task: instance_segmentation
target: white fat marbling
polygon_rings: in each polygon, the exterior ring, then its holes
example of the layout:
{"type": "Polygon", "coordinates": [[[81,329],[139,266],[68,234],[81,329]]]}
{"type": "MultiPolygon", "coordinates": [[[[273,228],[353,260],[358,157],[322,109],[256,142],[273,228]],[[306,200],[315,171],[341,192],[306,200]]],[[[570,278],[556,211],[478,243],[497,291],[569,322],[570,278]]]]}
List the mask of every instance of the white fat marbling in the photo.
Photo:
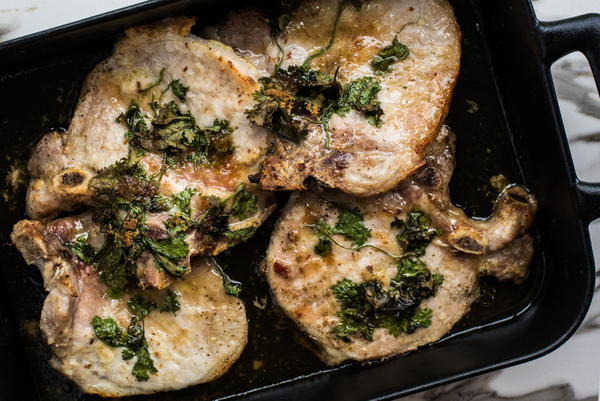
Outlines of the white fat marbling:
{"type": "MultiPolygon", "coordinates": [[[[542,358],[514,367],[404,398],[403,401],[501,401],[590,401],[598,399],[600,371],[600,291],[598,291],[584,323],[576,335],[556,351],[542,358]]],[[[587,61],[581,54],[577,53],[558,61],[552,69],[564,122],[571,146],[571,151],[579,177],[591,181],[600,181],[600,102],[587,61]]],[[[133,0],[0,0],[0,42],[108,11],[138,3],[133,0]]],[[[533,0],[537,16],[542,20],[554,20],[591,12],[600,12],[600,0],[533,0]]],[[[600,221],[590,226],[597,266],[600,266],[600,221]]]]}

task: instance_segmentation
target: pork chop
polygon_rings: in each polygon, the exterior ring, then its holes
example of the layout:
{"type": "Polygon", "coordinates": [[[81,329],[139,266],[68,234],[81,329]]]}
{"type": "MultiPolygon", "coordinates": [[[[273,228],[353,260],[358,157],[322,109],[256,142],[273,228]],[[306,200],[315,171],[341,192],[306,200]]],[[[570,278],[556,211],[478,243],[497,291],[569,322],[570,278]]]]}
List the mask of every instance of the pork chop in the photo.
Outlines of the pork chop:
{"type": "MultiPolygon", "coordinates": [[[[267,20],[259,11],[247,9],[232,13],[224,26],[206,28],[204,34],[231,46],[270,77],[261,94],[279,103],[277,112],[285,118],[270,115],[267,119],[271,129],[280,134],[274,150],[263,164],[259,179],[262,187],[271,190],[304,190],[306,177],[313,177],[327,186],[356,196],[370,196],[382,193],[394,187],[424,163],[423,158],[428,145],[438,132],[446,115],[459,69],[460,57],[460,32],[451,7],[446,0],[379,0],[351,2],[332,0],[305,0],[295,9],[288,24],[284,25],[285,15],[277,21],[285,27],[276,39],[271,38],[267,20]],[[311,116],[299,118],[297,109],[306,105],[289,104],[290,97],[302,100],[327,78],[320,74],[326,74],[342,88],[342,103],[350,97],[355,102],[340,108],[343,112],[330,113],[339,102],[328,108],[321,97],[309,98],[310,105],[305,112],[311,116]],[[301,118],[303,134],[291,139],[282,126],[293,125],[301,118]],[[289,84],[290,76],[298,81],[301,89],[281,95],[283,84],[275,85],[282,80],[289,84]],[[313,71],[313,75],[298,74],[298,66],[313,71]],[[357,104],[368,96],[372,97],[369,105],[357,104]]],[[[256,105],[251,115],[254,121],[265,126],[264,117],[256,118],[256,105]]],[[[273,111],[274,106],[272,102],[262,106],[273,111]]],[[[334,89],[324,94],[326,99],[334,89]]]]}
{"type": "Polygon", "coordinates": [[[167,289],[176,297],[178,308],[170,307],[168,311],[151,311],[145,318],[139,317],[139,311],[127,306],[137,295],[159,304],[165,296],[165,291],[134,291],[126,298],[112,299],[106,295],[107,289],[91,267],[36,238],[32,239],[17,236],[12,238],[29,263],[35,263],[40,269],[48,295],[43,306],[40,327],[53,353],[51,365],[75,382],[84,392],[98,394],[105,397],[117,397],[178,389],[213,380],[225,372],[240,355],[247,341],[247,323],[244,306],[238,298],[226,294],[220,273],[208,259],[196,259],[192,270],[185,280],[174,281],[167,289]],[[110,333],[110,324],[116,324],[129,338],[139,336],[137,345],[114,344],[110,346],[104,341],[115,340],[102,337],[102,331],[110,333]]]}
{"type": "Polygon", "coordinates": [[[27,214],[34,219],[48,218],[83,205],[93,205],[94,190],[88,185],[99,172],[131,155],[132,147],[136,148],[139,165],[150,175],[161,176],[158,192],[166,197],[190,187],[205,196],[225,197],[231,195],[240,183],[248,183],[247,176],[256,173],[269,145],[267,130],[249,124],[243,110],[252,104],[252,95],[259,87],[257,81],[259,74],[253,66],[235,53],[231,48],[218,42],[204,40],[189,34],[194,18],[178,17],[128,29],[110,57],[96,66],[86,79],[68,131],[46,134],[37,145],[28,164],[28,170],[31,177],[27,198],[27,214]],[[165,155],[181,156],[191,150],[177,164],[165,159],[165,155]]]}
{"type": "Polygon", "coordinates": [[[333,191],[313,188],[309,191],[294,193],[283,210],[274,230],[264,264],[265,273],[276,300],[286,313],[319,346],[321,358],[328,364],[336,364],[346,359],[369,360],[403,353],[441,338],[466,314],[478,295],[478,276],[493,275],[500,279],[521,282],[527,277],[527,267],[533,253],[533,241],[526,232],[536,212],[536,201],[523,187],[509,186],[500,196],[492,216],[484,221],[472,220],[449,202],[448,185],[454,166],[453,137],[444,127],[430,148],[427,163],[391,192],[373,198],[355,198],[333,191]]]}

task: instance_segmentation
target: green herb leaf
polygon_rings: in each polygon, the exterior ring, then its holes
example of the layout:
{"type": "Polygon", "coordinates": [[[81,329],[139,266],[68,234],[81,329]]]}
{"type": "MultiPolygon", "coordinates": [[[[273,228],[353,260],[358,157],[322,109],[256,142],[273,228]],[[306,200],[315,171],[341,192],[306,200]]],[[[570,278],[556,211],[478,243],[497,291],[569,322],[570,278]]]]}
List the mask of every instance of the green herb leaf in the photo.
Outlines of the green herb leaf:
{"type": "Polygon", "coordinates": [[[74,240],[64,244],[70,250],[73,255],[83,262],[87,264],[91,264],[95,261],[96,254],[95,250],[88,244],[88,235],[90,235],[86,232],[76,236],[74,240]]]}
{"type": "Polygon", "coordinates": [[[343,116],[352,109],[363,113],[371,124],[378,127],[382,124],[382,119],[383,111],[380,103],[378,99],[378,94],[381,88],[380,83],[373,77],[363,77],[347,84],[344,88],[335,110],[337,114],[343,116]]]}
{"type": "Polygon", "coordinates": [[[160,312],[170,312],[174,314],[181,309],[180,300],[179,302],[178,295],[172,290],[167,288],[167,292],[163,302],[160,308],[160,312]]]}
{"type": "Polygon", "coordinates": [[[428,309],[419,309],[422,300],[434,295],[443,278],[441,275],[432,275],[421,260],[413,256],[406,256],[399,261],[397,274],[391,281],[390,286],[386,288],[380,281],[374,280],[357,283],[345,278],[337,282],[332,288],[332,292],[341,307],[337,314],[340,319],[339,323],[332,329],[332,333],[340,337],[348,338],[354,335],[359,335],[371,342],[375,328],[383,328],[396,337],[404,332],[409,334],[422,327],[428,327],[431,323],[432,311],[428,309]]]}
{"type": "Polygon", "coordinates": [[[409,334],[415,332],[419,328],[428,327],[431,325],[432,313],[433,313],[431,309],[423,309],[417,308],[414,313],[410,319],[409,325],[407,331],[409,334]]]}
{"type": "Polygon", "coordinates": [[[123,339],[123,331],[112,318],[101,318],[98,316],[94,316],[91,322],[93,328],[97,338],[99,339],[108,345],[114,347],[118,347],[126,345],[123,339]]]}
{"type": "Polygon", "coordinates": [[[370,230],[365,227],[363,223],[363,217],[361,213],[358,209],[354,210],[350,210],[342,208],[339,208],[339,216],[335,226],[334,233],[342,235],[347,239],[351,241],[354,246],[362,246],[370,237],[370,230]]]}
{"type": "Polygon", "coordinates": [[[240,282],[233,280],[227,275],[219,264],[214,260],[213,266],[215,267],[222,277],[223,284],[225,292],[229,295],[237,297],[240,295],[242,289],[242,285],[240,282]]]}
{"type": "Polygon", "coordinates": [[[270,130],[281,137],[299,144],[306,138],[310,124],[320,123],[324,110],[329,109],[336,103],[340,92],[339,84],[334,80],[332,76],[305,66],[291,66],[286,70],[278,68],[271,77],[261,79],[261,89],[253,94],[257,104],[247,112],[247,116],[252,123],[270,130]]]}
{"type": "Polygon", "coordinates": [[[154,364],[152,359],[149,353],[148,348],[146,344],[136,351],[137,360],[133,368],[132,373],[138,381],[145,381],[149,380],[151,374],[156,374],[158,371],[154,364]]]}
{"type": "Polygon", "coordinates": [[[223,233],[224,236],[230,239],[245,242],[249,240],[255,233],[257,228],[253,226],[232,231],[227,231],[223,233]]]}
{"type": "Polygon", "coordinates": [[[390,66],[398,61],[406,59],[409,55],[409,48],[397,40],[397,38],[394,38],[392,44],[380,50],[375,58],[370,63],[373,70],[379,72],[386,73],[390,71],[390,66]]]}
{"type": "Polygon", "coordinates": [[[423,212],[416,210],[412,210],[408,215],[406,220],[395,219],[391,226],[400,230],[396,237],[399,244],[406,253],[413,253],[419,256],[423,255],[427,246],[437,236],[441,234],[439,230],[433,227],[429,218],[423,212]]]}
{"type": "Polygon", "coordinates": [[[139,136],[145,136],[149,131],[148,127],[146,123],[146,115],[139,107],[136,103],[132,102],[128,107],[126,111],[118,116],[116,120],[117,123],[124,123],[128,127],[128,131],[125,134],[125,138],[130,142],[135,138],[139,136]]]}
{"type": "Polygon", "coordinates": [[[241,220],[245,219],[249,217],[254,214],[257,210],[257,197],[251,192],[246,188],[244,184],[240,184],[237,188],[233,196],[230,214],[235,217],[241,220]]]}
{"type": "Polygon", "coordinates": [[[130,312],[136,316],[141,320],[145,318],[151,311],[155,310],[158,306],[154,303],[146,299],[139,295],[132,297],[128,302],[128,308],[130,312]]]}
{"type": "Polygon", "coordinates": [[[173,93],[179,100],[184,101],[189,88],[181,83],[179,79],[175,80],[172,80],[169,86],[171,89],[173,93]]]}
{"type": "MultiPolygon", "coordinates": [[[[138,316],[133,316],[128,327],[125,331],[119,327],[115,321],[111,318],[101,318],[95,315],[91,323],[97,338],[112,347],[125,347],[122,351],[122,358],[125,360],[130,360],[137,356],[137,359],[131,372],[139,382],[148,380],[150,374],[154,374],[158,372],[149,353],[143,327],[141,320],[138,316]]],[[[139,312],[138,308],[135,312],[139,312]]]]}
{"type": "Polygon", "coordinates": [[[317,255],[324,257],[330,254],[332,249],[332,243],[331,236],[335,233],[333,228],[323,219],[319,219],[314,226],[315,233],[317,238],[317,241],[314,246],[314,250],[317,255]]]}

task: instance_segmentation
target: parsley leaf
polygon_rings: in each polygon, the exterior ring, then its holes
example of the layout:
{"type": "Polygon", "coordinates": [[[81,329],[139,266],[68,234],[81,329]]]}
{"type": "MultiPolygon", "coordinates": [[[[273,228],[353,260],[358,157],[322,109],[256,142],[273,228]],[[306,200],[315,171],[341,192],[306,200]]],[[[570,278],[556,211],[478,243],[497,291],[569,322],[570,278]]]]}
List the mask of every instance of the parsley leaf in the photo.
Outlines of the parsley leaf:
{"type": "Polygon", "coordinates": [[[240,184],[237,188],[232,198],[232,203],[230,213],[233,216],[241,220],[245,219],[249,217],[254,214],[257,210],[256,203],[257,205],[257,197],[251,192],[246,188],[244,184],[240,184]]]}
{"type": "Polygon", "coordinates": [[[66,243],[65,246],[70,250],[73,255],[83,262],[87,264],[92,264],[95,259],[96,255],[95,251],[88,243],[88,235],[90,235],[86,232],[77,235],[74,240],[66,243]]]}
{"type": "Polygon", "coordinates": [[[117,347],[124,346],[123,335],[123,331],[112,318],[101,318],[98,316],[94,316],[91,323],[97,338],[105,343],[110,346],[117,347]]]}
{"type": "Polygon", "coordinates": [[[148,300],[139,295],[136,295],[129,300],[127,305],[130,312],[136,316],[141,320],[145,318],[149,313],[157,308],[157,305],[151,301],[148,300]]]}
{"type": "Polygon", "coordinates": [[[224,232],[223,235],[227,238],[234,240],[238,240],[244,242],[248,241],[251,237],[255,234],[257,227],[253,226],[252,227],[248,227],[232,231],[230,230],[224,232]]]}
{"type": "Polygon", "coordinates": [[[332,246],[332,235],[341,235],[352,243],[354,246],[359,247],[365,244],[370,237],[370,230],[364,226],[362,213],[357,209],[353,210],[338,207],[338,218],[334,227],[330,226],[325,219],[320,219],[312,226],[317,237],[317,241],[314,247],[315,253],[321,256],[326,256],[331,252],[332,246]]]}
{"type": "Polygon", "coordinates": [[[366,242],[370,236],[370,230],[365,227],[363,223],[363,217],[361,213],[358,209],[352,210],[341,208],[339,208],[339,216],[334,229],[334,233],[342,235],[347,239],[350,240],[353,245],[360,246],[366,242]]]}
{"type": "Polygon", "coordinates": [[[135,376],[138,381],[148,381],[151,374],[156,374],[158,371],[153,362],[148,350],[147,344],[142,345],[135,353],[137,360],[132,370],[132,374],[135,376]]]}
{"type": "Polygon", "coordinates": [[[162,305],[160,307],[160,312],[171,312],[174,314],[181,309],[180,302],[176,293],[172,289],[168,289],[162,305]]]}
{"type": "Polygon", "coordinates": [[[238,281],[233,280],[226,274],[221,266],[217,262],[213,260],[213,265],[219,273],[221,275],[224,288],[225,292],[229,295],[237,297],[240,295],[242,288],[242,284],[238,281]]]}
{"type": "Polygon", "coordinates": [[[170,88],[173,93],[179,100],[184,101],[189,88],[181,83],[179,79],[175,80],[172,80],[169,85],[170,88]]]}
{"type": "Polygon", "coordinates": [[[373,70],[378,72],[385,73],[389,72],[391,65],[399,61],[406,59],[409,55],[409,51],[408,47],[397,40],[397,38],[394,38],[391,45],[385,47],[379,51],[374,59],[370,63],[373,70]]]}
{"type": "Polygon", "coordinates": [[[369,122],[371,124],[377,127],[381,126],[383,111],[379,100],[378,99],[378,94],[381,89],[379,81],[373,77],[363,77],[347,84],[343,89],[341,96],[335,109],[336,113],[343,116],[352,109],[363,113],[369,122]]]}
{"type": "Polygon", "coordinates": [[[392,222],[391,226],[400,230],[396,236],[396,240],[406,253],[413,253],[419,256],[423,255],[427,246],[437,236],[441,234],[441,231],[433,227],[429,217],[422,212],[417,210],[409,212],[406,219],[402,220],[397,218],[392,222]]]}
{"type": "Polygon", "coordinates": [[[332,242],[331,237],[334,233],[333,228],[323,219],[319,219],[314,226],[314,229],[317,237],[317,241],[314,246],[314,250],[316,254],[323,257],[329,255],[332,249],[332,242]]]}

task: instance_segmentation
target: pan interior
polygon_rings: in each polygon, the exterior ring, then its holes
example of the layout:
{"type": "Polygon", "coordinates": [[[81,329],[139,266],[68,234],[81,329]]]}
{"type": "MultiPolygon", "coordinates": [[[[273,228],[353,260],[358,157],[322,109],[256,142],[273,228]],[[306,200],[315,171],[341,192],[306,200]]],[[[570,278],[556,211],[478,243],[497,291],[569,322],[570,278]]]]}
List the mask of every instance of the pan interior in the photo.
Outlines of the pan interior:
{"type": "MultiPolygon", "coordinates": [[[[496,195],[489,182],[490,177],[503,173],[511,182],[527,184],[517,161],[485,41],[483,26],[472,3],[467,0],[452,1],[463,33],[463,55],[461,73],[446,122],[457,134],[457,168],[451,184],[452,199],[470,215],[483,216],[489,214],[496,195]]],[[[265,283],[256,270],[267,245],[270,231],[276,216],[272,217],[249,242],[236,247],[219,258],[231,276],[244,284],[241,296],[246,306],[250,323],[249,343],[240,360],[222,377],[214,382],[176,392],[145,396],[144,400],[203,400],[230,396],[277,383],[329,370],[306,347],[307,340],[298,333],[291,322],[283,316],[273,303],[265,283]]],[[[43,133],[67,127],[84,78],[94,65],[109,55],[117,35],[107,36],[98,31],[97,40],[78,43],[74,39],[72,48],[9,71],[0,72],[0,140],[6,153],[0,165],[2,173],[6,173],[26,159],[31,148],[43,133]]],[[[38,321],[45,294],[40,276],[35,267],[27,267],[14,247],[8,245],[10,230],[15,222],[24,217],[24,191],[22,187],[0,205],[0,237],[5,246],[2,252],[5,302],[10,304],[21,333],[21,339],[39,398],[43,400],[70,401],[99,399],[95,396],[81,395],[75,386],[49,366],[50,351],[40,335],[38,321]]],[[[535,298],[543,279],[543,259],[539,251],[531,265],[532,273],[527,281],[519,286],[486,279],[484,287],[488,289],[486,301],[475,304],[471,311],[453,330],[450,336],[463,335],[478,328],[505,321],[523,312],[535,298]]],[[[203,15],[198,24],[226,15],[226,5],[209,4],[188,10],[191,15],[203,15]]],[[[436,352],[434,346],[417,352],[436,352]]],[[[287,195],[281,194],[278,199],[283,203],[287,195]]],[[[348,369],[346,365],[335,369],[348,369]]]]}

